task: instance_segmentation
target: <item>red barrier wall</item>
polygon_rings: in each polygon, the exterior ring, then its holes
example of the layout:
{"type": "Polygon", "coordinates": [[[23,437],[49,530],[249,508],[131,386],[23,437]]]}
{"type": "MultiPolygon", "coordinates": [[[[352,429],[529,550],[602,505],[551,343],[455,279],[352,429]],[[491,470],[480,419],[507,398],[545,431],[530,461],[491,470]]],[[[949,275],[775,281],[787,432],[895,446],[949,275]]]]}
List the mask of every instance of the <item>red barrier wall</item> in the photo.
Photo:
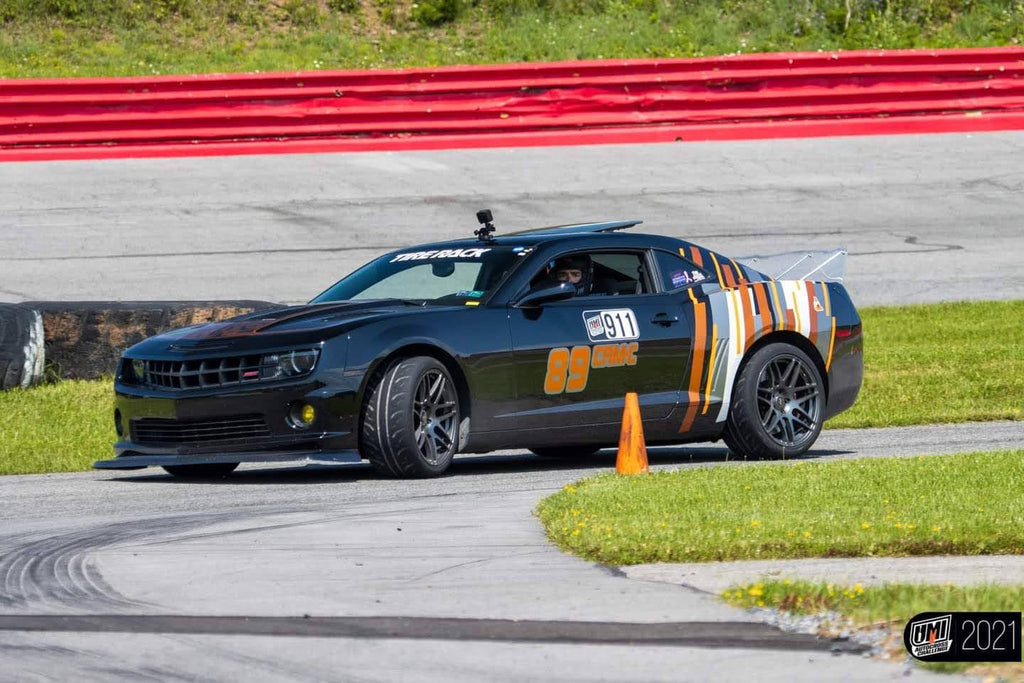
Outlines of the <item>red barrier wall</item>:
{"type": "Polygon", "coordinates": [[[761,54],[674,60],[613,60],[418,69],[86,79],[0,80],[0,160],[199,155],[608,143],[1024,129],[1024,48],[878,51],[761,54]]]}

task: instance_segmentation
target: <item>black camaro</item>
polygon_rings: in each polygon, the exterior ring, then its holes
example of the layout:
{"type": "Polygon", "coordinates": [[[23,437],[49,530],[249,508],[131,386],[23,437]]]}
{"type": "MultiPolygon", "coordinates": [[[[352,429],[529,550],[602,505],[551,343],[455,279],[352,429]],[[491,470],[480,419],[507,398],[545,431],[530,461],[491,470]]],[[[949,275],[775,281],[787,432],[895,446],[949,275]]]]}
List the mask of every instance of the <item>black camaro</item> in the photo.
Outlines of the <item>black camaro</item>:
{"type": "Polygon", "coordinates": [[[116,457],[95,463],[98,468],[129,469],[155,465],[182,477],[220,476],[244,462],[369,460],[378,471],[403,478],[443,474],[457,452],[479,453],[505,448],[527,448],[540,455],[584,456],[618,441],[625,392],[638,392],[647,443],[667,444],[724,439],[732,451],[743,457],[783,457],[803,453],[814,443],[825,420],[853,405],[863,379],[861,319],[839,281],[773,278],[728,257],[680,239],[622,231],[639,221],[577,224],[496,236],[484,211],[477,237],[402,249],[373,260],[303,306],[284,307],[172,331],[143,341],[125,351],[116,375],[116,457]]]}

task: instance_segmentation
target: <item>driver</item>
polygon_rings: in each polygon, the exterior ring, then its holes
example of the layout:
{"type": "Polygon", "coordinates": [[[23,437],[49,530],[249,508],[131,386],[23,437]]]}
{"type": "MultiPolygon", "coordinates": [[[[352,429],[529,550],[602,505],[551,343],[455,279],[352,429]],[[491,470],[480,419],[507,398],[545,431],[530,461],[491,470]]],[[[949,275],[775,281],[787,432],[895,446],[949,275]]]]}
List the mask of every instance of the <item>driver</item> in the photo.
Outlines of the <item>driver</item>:
{"type": "Polygon", "coordinates": [[[592,278],[592,262],[588,254],[577,254],[558,258],[550,267],[548,273],[549,278],[554,281],[571,283],[575,288],[576,296],[585,296],[590,294],[592,278]]]}

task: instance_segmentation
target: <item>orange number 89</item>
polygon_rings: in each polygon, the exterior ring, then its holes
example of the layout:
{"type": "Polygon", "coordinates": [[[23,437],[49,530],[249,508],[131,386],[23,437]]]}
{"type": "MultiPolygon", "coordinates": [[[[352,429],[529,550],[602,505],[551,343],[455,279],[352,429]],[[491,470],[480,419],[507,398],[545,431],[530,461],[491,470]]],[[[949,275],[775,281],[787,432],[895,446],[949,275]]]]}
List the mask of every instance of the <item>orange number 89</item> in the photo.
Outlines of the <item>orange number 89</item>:
{"type": "Polygon", "coordinates": [[[558,394],[564,391],[571,393],[580,392],[586,387],[589,375],[591,350],[589,346],[577,346],[570,349],[563,347],[553,348],[549,353],[544,384],[545,394],[558,394]]]}

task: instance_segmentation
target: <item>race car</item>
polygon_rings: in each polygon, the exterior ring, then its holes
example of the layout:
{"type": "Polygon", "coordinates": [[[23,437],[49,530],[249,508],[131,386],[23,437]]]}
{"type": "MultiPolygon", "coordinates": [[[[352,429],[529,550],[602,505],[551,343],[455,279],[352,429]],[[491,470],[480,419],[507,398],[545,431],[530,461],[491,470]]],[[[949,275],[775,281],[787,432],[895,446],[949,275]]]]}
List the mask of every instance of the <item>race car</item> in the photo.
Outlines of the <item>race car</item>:
{"type": "Polygon", "coordinates": [[[129,469],[157,465],[182,478],[225,476],[241,463],[368,460],[381,474],[398,477],[429,477],[444,474],[457,453],[483,453],[499,449],[528,449],[541,456],[583,457],[618,442],[625,393],[637,392],[648,445],[724,440],[732,452],[745,459],[799,456],[813,445],[825,420],[853,405],[863,376],[861,320],[843,285],[834,279],[775,279],[750,265],[678,238],[627,231],[642,221],[631,220],[554,226],[496,236],[489,211],[482,211],[473,237],[400,249],[372,260],[304,305],[283,307],[163,333],[126,350],[115,377],[115,458],[94,463],[96,468],[129,469]]]}

